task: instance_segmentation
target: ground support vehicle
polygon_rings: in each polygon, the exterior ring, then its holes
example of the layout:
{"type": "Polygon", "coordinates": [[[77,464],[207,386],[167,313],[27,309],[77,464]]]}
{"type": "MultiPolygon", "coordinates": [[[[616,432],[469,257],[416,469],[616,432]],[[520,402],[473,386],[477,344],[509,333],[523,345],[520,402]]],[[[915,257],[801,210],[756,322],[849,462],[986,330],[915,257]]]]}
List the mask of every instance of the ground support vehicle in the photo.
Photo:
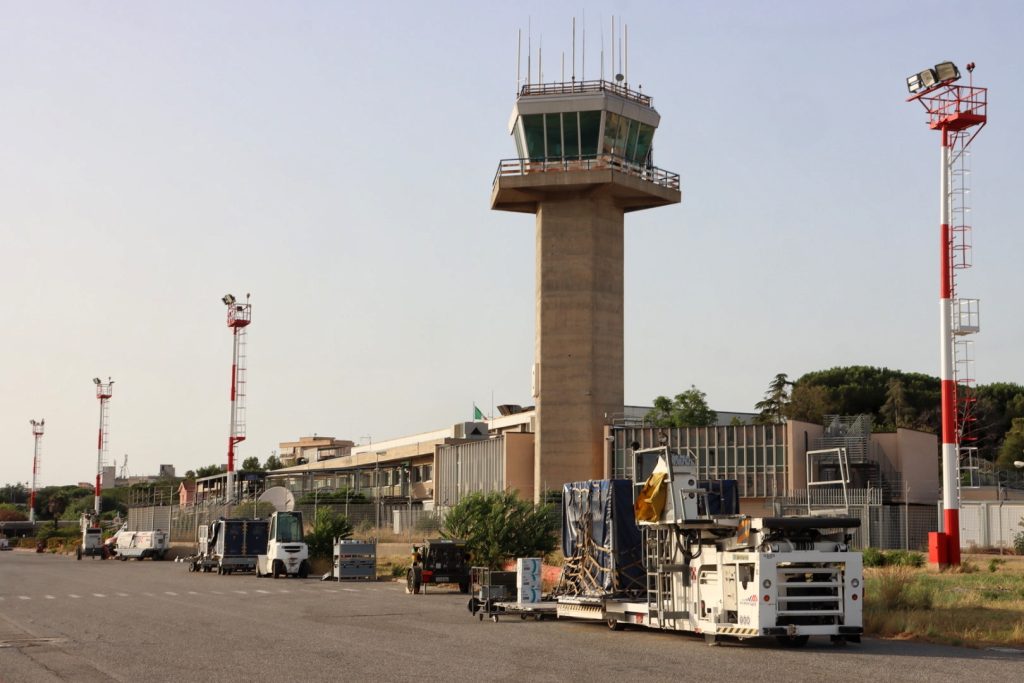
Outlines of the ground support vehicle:
{"type": "Polygon", "coordinates": [[[98,557],[104,560],[109,557],[109,550],[103,542],[102,535],[102,531],[98,524],[98,519],[93,516],[84,513],[80,520],[81,532],[81,542],[76,551],[76,559],[81,560],[83,556],[98,557]]]}
{"type": "Polygon", "coordinates": [[[529,601],[521,590],[518,590],[519,577],[517,571],[497,571],[484,567],[472,567],[471,572],[471,582],[473,595],[470,599],[467,607],[472,616],[477,616],[481,622],[485,617],[497,623],[501,616],[510,616],[517,615],[524,620],[531,618],[539,621],[546,616],[555,616],[557,604],[552,600],[529,601]]]}
{"type": "Polygon", "coordinates": [[[265,549],[256,556],[255,571],[257,577],[268,576],[278,577],[283,576],[303,578],[308,577],[310,569],[308,547],[303,538],[303,524],[302,513],[298,511],[278,511],[271,516],[265,549]]]}
{"type": "Polygon", "coordinates": [[[5,551],[12,550],[11,546],[10,546],[8,538],[6,536],[0,535],[0,551],[5,551]]]}
{"type": "MultiPolygon", "coordinates": [[[[774,637],[787,646],[803,646],[811,636],[828,636],[836,643],[858,642],[863,632],[863,573],[861,553],[850,550],[847,530],[859,526],[859,518],[814,516],[754,518],[737,514],[710,514],[709,489],[698,483],[695,463],[685,454],[660,448],[637,452],[636,472],[643,477],[635,511],[639,516],[642,587],[622,582],[620,592],[596,590],[587,581],[583,569],[600,560],[589,529],[577,528],[585,541],[570,549],[557,590],[557,616],[604,621],[613,631],[629,625],[702,634],[711,645],[723,637],[740,639],[774,637]]],[[[597,483],[566,484],[566,498],[580,500],[578,489],[597,483]]],[[[614,512],[626,514],[620,505],[614,512]]]]}
{"type": "Polygon", "coordinates": [[[377,553],[376,542],[339,538],[334,539],[333,560],[333,570],[330,577],[336,580],[376,580],[376,561],[377,553]]]}
{"type": "Polygon", "coordinates": [[[414,594],[425,592],[427,584],[458,584],[461,593],[468,593],[470,589],[470,571],[469,560],[465,541],[450,539],[426,540],[421,544],[413,546],[411,566],[407,573],[407,592],[414,594]]]}
{"type": "Polygon", "coordinates": [[[122,529],[117,536],[115,550],[117,559],[124,561],[133,558],[141,560],[148,558],[156,560],[163,560],[169,549],[169,533],[161,530],[149,531],[129,531],[122,529]]]}
{"type": "Polygon", "coordinates": [[[197,531],[197,553],[189,559],[189,571],[200,571],[207,572],[215,570],[222,575],[232,574],[236,571],[253,571],[256,567],[258,554],[266,552],[267,544],[268,521],[260,519],[222,518],[209,525],[200,525],[197,531]]]}

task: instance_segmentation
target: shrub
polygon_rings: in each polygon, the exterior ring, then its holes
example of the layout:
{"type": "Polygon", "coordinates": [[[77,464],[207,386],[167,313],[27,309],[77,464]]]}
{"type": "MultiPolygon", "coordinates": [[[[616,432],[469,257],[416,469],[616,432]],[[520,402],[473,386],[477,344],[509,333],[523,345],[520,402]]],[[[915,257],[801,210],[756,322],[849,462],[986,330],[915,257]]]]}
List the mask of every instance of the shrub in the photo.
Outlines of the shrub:
{"type": "Polygon", "coordinates": [[[864,567],[880,567],[885,566],[886,559],[884,554],[879,550],[875,548],[865,548],[862,555],[864,567]]]}
{"type": "Polygon", "coordinates": [[[990,573],[994,573],[998,570],[1001,565],[1005,564],[1006,560],[999,558],[994,558],[990,560],[988,566],[988,570],[990,573]]]}
{"type": "Polygon", "coordinates": [[[925,556],[921,553],[912,551],[896,550],[885,552],[885,564],[893,566],[903,566],[915,568],[920,568],[924,566],[925,562],[925,556]]]}
{"type": "Polygon", "coordinates": [[[328,508],[324,507],[318,509],[314,523],[306,538],[310,558],[317,559],[332,558],[335,537],[350,538],[352,534],[352,527],[344,515],[338,514],[328,508]]]}
{"type": "Polygon", "coordinates": [[[462,499],[446,516],[442,531],[445,537],[465,540],[474,564],[497,568],[509,558],[542,556],[552,551],[556,545],[555,533],[558,522],[552,514],[552,507],[548,504],[537,506],[520,499],[515,492],[472,493],[462,499]]]}
{"type": "Polygon", "coordinates": [[[1013,544],[1014,550],[1017,555],[1024,555],[1024,530],[1016,534],[1013,540],[1013,544]]]}

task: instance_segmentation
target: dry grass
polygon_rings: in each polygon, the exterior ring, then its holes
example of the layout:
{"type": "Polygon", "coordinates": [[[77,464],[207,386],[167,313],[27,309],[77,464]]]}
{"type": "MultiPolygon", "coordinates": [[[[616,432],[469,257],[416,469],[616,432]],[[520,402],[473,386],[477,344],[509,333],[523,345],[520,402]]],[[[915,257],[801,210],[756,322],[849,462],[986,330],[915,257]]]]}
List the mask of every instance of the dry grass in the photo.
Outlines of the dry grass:
{"type": "Polygon", "coordinates": [[[1024,647],[1024,558],[1004,557],[1005,563],[992,563],[992,556],[964,558],[967,571],[940,572],[932,568],[916,569],[893,567],[865,571],[866,587],[864,619],[866,634],[890,638],[912,638],[957,645],[980,646],[995,644],[1024,647]]]}

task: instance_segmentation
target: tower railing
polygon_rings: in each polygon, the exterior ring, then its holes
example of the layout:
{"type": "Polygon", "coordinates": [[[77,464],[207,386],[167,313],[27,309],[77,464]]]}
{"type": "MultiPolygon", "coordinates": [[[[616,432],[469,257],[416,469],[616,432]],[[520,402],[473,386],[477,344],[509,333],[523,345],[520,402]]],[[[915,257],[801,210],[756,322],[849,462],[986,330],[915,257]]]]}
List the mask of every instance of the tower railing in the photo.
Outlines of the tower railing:
{"type": "Polygon", "coordinates": [[[651,97],[624,85],[603,80],[591,80],[589,81],[579,81],[548,83],[536,83],[526,84],[521,87],[519,95],[520,97],[608,92],[651,108],[654,102],[651,97]]]}
{"type": "Polygon", "coordinates": [[[676,190],[680,190],[680,179],[679,174],[652,166],[634,163],[621,156],[609,154],[599,154],[568,157],[512,158],[500,160],[492,185],[498,182],[499,177],[523,176],[540,173],[604,170],[613,170],[654,184],[658,186],[676,190]]]}

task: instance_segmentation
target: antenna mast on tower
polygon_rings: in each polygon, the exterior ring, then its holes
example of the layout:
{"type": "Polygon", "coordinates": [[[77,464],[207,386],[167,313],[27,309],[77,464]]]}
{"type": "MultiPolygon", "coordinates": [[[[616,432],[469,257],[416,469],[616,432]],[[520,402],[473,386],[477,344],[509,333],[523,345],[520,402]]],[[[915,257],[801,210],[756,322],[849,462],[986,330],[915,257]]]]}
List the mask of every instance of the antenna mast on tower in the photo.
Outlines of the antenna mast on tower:
{"type": "Polygon", "coordinates": [[[105,383],[97,377],[93,379],[96,388],[96,396],[100,403],[100,411],[98,437],[97,471],[95,485],[94,511],[98,516],[101,512],[101,493],[103,470],[106,460],[109,438],[109,425],[108,402],[112,395],[112,386],[114,382],[110,377],[105,383]]]}
{"type": "Polygon", "coordinates": [[[34,439],[34,451],[32,471],[32,481],[29,504],[29,522],[35,523],[35,498],[41,466],[41,446],[44,429],[45,419],[37,421],[33,419],[30,422],[34,439]]]}
{"type": "Polygon", "coordinates": [[[246,328],[251,322],[251,306],[248,293],[245,304],[239,303],[232,294],[227,294],[221,299],[227,308],[227,325],[233,332],[233,351],[230,394],[231,406],[227,464],[227,472],[225,496],[228,502],[235,500],[234,466],[235,454],[235,445],[246,439],[245,401],[246,391],[246,328]]]}

